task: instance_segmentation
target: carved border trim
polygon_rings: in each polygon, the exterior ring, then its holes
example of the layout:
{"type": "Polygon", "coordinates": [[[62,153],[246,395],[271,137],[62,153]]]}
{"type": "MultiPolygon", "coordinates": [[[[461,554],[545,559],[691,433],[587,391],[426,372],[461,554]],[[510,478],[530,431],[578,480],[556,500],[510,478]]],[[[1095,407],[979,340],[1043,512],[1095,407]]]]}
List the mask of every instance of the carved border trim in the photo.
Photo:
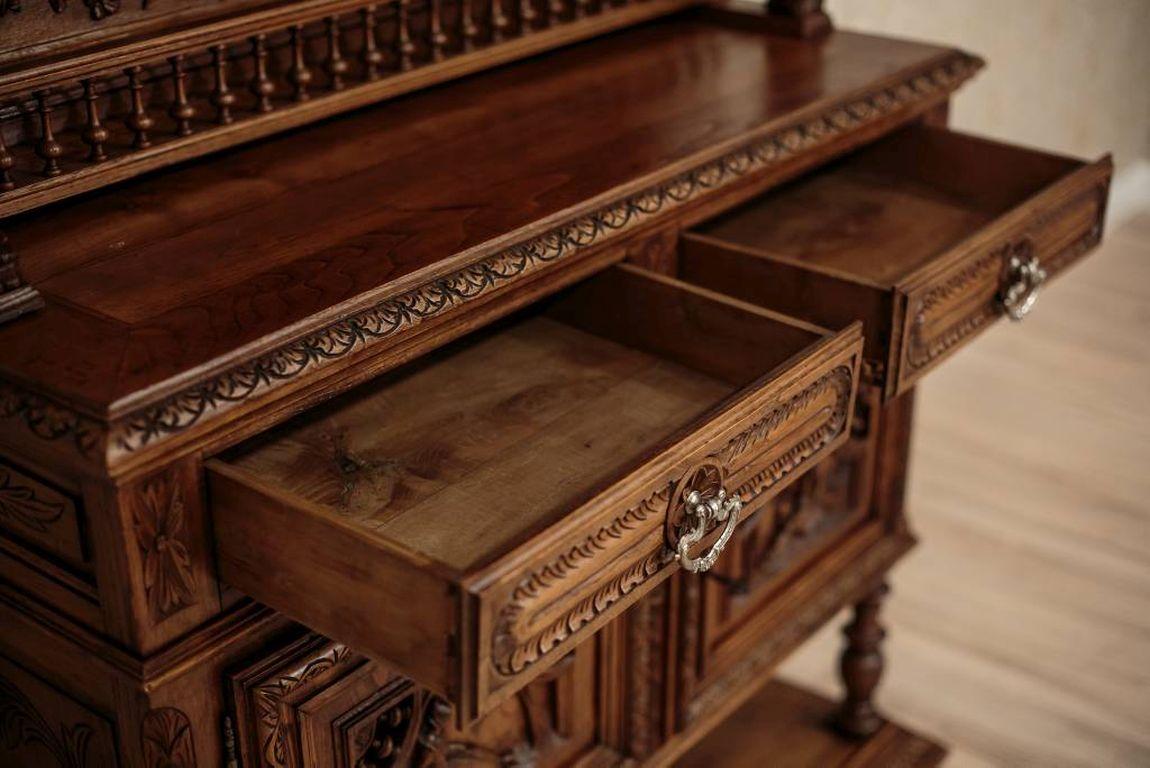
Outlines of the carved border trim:
{"type": "Polygon", "coordinates": [[[957,52],[944,63],[870,95],[836,104],[823,114],[780,129],[652,187],[622,199],[430,283],[384,301],[202,383],[127,416],[114,432],[114,444],[123,451],[134,452],[164,437],[185,430],[209,414],[225,410],[302,373],[325,365],[422,323],[593,246],[707,193],[767,168],[938,93],[953,90],[983,66],[979,59],[957,52]]]}
{"type": "MultiPolygon", "coordinates": [[[[675,510],[666,510],[676,484],[671,482],[520,581],[498,613],[492,633],[492,666],[498,674],[509,678],[534,664],[673,561],[672,551],[663,546],[630,565],[566,611],[538,628],[531,626],[535,617],[569,593],[570,584],[578,584],[577,572],[609,566],[611,556],[633,545],[635,539],[647,533],[645,526],[653,516],[659,522],[675,510]]],[[[852,368],[841,364],[822,374],[818,379],[733,438],[712,457],[730,470],[730,463],[771,439],[772,431],[830,388],[837,392],[835,406],[818,427],[772,462],[739,490],[752,486],[756,495],[799,468],[845,429],[853,379],[852,368]]]]}

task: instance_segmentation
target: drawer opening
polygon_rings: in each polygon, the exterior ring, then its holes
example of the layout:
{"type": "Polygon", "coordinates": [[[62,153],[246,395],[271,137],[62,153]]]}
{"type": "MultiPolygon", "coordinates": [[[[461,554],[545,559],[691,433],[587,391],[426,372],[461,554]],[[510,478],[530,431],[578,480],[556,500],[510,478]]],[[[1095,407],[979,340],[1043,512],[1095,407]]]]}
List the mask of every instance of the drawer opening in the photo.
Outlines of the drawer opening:
{"type": "Polygon", "coordinates": [[[462,723],[503,701],[671,573],[676,565],[667,545],[686,486],[703,472],[745,500],[748,515],[846,439],[856,390],[861,333],[857,325],[837,333],[625,264],[612,268],[363,386],[207,462],[209,498],[221,578],[239,590],[324,634],[391,665],[454,703],[462,723]]]}

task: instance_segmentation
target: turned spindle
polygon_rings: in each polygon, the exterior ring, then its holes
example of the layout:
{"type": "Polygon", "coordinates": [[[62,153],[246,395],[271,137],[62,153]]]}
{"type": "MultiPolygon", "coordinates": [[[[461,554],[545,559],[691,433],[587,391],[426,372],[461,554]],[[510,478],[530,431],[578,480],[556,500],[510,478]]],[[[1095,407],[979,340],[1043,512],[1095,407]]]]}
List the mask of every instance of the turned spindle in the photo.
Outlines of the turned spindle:
{"type": "Polygon", "coordinates": [[[361,53],[361,57],[364,69],[364,80],[373,81],[380,77],[383,60],[383,55],[379,48],[377,37],[376,5],[368,5],[361,10],[361,16],[364,39],[361,53]]]}
{"type": "Polygon", "coordinates": [[[552,23],[556,23],[561,21],[565,10],[565,6],[563,0],[550,0],[548,6],[552,23]]]}
{"type": "Polygon", "coordinates": [[[510,27],[510,20],[504,10],[502,0],[492,0],[491,11],[492,37],[494,41],[499,42],[505,39],[510,27]]]}
{"type": "Polygon", "coordinates": [[[81,132],[81,139],[89,148],[87,160],[94,163],[104,162],[107,158],[105,145],[110,135],[108,130],[101,122],[98,99],[92,79],[86,79],[82,82],[83,88],[83,96],[85,103],[85,125],[81,132]]]}
{"type": "Polygon", "coordinates": [[[231,110],[234,106],[236,101],[236,95],[230,90],[227,79],[227,73],[228,61],[226,48],[222,45],[212,46],[214,82],[210,98],[211,105],[216,109],[216,122],[221,125],[230,125],[234,120],[231,110]]]}
{"type": "Polygon", "coordinates": [[[415,48],[409,27],[409,0],[398,0],[397,31],[397,45],[401,70],[406,71],[411,69],[413,62],[412,60],[415,52],[415,48]]]}
{"type": "Polygon", "coordinates": [[[441,0],[431,0],[430,9],[430,38],[432,57],[434,61],[442,61],[444,57],[444,51],[447,44],[448,40],[443,28],[441,10],[441,0]]]}
{"type": "Polygon", "coordinates": [[[191,135],[193,131],[191,122],[195,114],[195,109],[189,101],[187,90],[187,75],[184,65],[184,58],[182,54],[177,54],[168,59],[172,70],[173,92],[173,102],[168,112],[175,124],[175,132],[177,136],[183,137],[191,135]]]}
{"type": "Polygon", "coordinates": [[[342,54],[341,47],[341,27],[337,15],[326,18],[327,36],[327,58],[325,64],[325,69],[329,79],[329,88],[334,91],[341,91],[345,86],[344,78],[349,69],[349,64],[342,54]]]}
{"type": "Polygon", "coordinates": [[[847,643],[840,660],[840,671],[846,692],[836,719],[836,725],[841,732],[853,738],[866,738],[875,733],[884,723],[873,702],[873,694],[880,680],[884,666],[881,645],[885,633],[878,620],[881,604],[888,591],[888,586],[884,583],[856,604],[853,619],[843,630],[847,643]]]}
{"type": "Polygon", "coordinates": [[[461,36],[464,50],[470,50],[475,47],[479,33],[479,29],[475,21],[472,0],[461,0],[460,10],[461,30],[461,36]]]}
{"type": "Polygon", "coordinates": [[[59,175],[63,172],[58,160],[63,153],[63,149],[54,136],[51,118],[52,108],[48,101],[48,93],[41,91],[36,94],[37,110],[40,126],[40,138],[36,146],[36,151],[38,155],[44,162],[42,174],[47,177],[54,177],[59,175]]]}
{"type": "Polygon", "coordinates": [[[142,73],[142,68],[137,65],[124,70],[128,77],[131,96],[131,110],[125,122],[134,135],[132,147],[136,149],[144,149],[150,147],[151,143],[148,132],[154,125],[154,121],[147,113],[143,92],[142,73]]]}
{"type": "Polygon", "coordinates": [[[538,19],[539,15],[536,10],[534,0],[520,0],[520,11],[521,33],[525,33],[531,30],[534,26],[538,19]]]}
{"type": "Polygon", "coordinates": [[[4,137],[2,124],[0,124],[0,191],[7,191],[15,188],[15,183],[11,175],[11,172],[15,165],[15,158],[12,154],[7,145],[4,137]]]}
{"type": "Polygon", "coordinates": [[[256,100],[256,110],[261,113],[268,113],[274,109],[271,97],[275,90],[274,86],[268,75],[267,63],[268,53],[266,45],[266,34],[260,33],[250,37],[253,66],[253,75],[249,88],[256,100]]]}
{"type": "Polygon", "coordinates": [[[307,65],[305,55],[305,41],[303,35],[303,25],[297,24],[292,26],[290,30],[291,64],[286,74],[287,79],[293,88],[292,99],[297,102],[307,101],[310,97],[308,87],[314,77],[307,65]]]}

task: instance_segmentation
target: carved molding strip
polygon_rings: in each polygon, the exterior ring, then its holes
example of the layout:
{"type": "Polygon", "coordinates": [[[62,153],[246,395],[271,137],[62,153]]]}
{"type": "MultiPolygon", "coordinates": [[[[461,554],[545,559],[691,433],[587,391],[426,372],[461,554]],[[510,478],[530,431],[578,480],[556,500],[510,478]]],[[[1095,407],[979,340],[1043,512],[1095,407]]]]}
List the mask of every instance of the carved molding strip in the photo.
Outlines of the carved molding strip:
{"type": "Polygon", "coordinates": [[[521,581],[499,613],[493,632],[492,665],[503,676],[513,676],[534,663],[622,598],[672,560],[670,553],[660,550],[631,565],[560,616],[539,628],[532,626],[535,615],[546,606],[546,600],[560,598],[585,569],[597,569],[609,562],[612,555],[633,543],[633,536],[644,532],[643,524],[650,520],[663,520],[673,487],[668,484],[521,581]]]}
{"type": "Polygon", "coordinates": [[[141,744],[146,768],[196,768],[195,751],[190,722],[187,716],[179,709],[167,707],[148,711],[144,719],[141,729],[141,744]]]}
{"type": "Polygon", "coordinates": [[[17,421],[29,435],[49,442],[66,441],[80,456],[89,457],[102,442],[106,433],[104,427],[98,422],[67,407],[8,383],[0,380],[0,419],[17,421]]]}
{"type": "Polygon", "coordinates": [[[981,68],[981,60],[957,53],[940,66],[871,95],[836,105],[821,115],[771,132],[766,136],[639,193],[632,195],[411,291],[389,299],[222,374],[123,418],[114,431],[115,447],[131,453],[192,426],[208,416],[223,412],[300,375],[379,343],[565,259],[753,173],[763,171],[840,136],[942,92],[951,91],[981,68]]]}
{"type": "Polygon", "coordinates": [[[852,369],[845,365],[836,367],[807,387],[783,406],[774,410],[731,441],[715,457],[727,467],[734,467],[737,459],[768,440],[778,440],[778,429],[829,392],[835,399],[819,426],[753,476],[739,485],[735,493],[748,502],[780,482],[841,434],[844,429],[849,414],[853,379],[852,369]]]}

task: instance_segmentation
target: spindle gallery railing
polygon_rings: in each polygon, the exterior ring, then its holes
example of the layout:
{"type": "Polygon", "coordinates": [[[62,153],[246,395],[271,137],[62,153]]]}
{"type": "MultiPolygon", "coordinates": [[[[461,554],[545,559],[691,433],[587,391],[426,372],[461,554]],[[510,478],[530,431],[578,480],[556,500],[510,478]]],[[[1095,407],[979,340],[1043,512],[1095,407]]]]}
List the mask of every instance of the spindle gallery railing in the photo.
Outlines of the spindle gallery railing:
{"type": "Polygon", "coordinates": [[[270,11],[249,14],[201,29],[174,33],[20,73],[0,73],[0,218],[24,211],[163,166],[303,124],[408,91],[671,12],[698,0],[396,0],[374,3],[336,1],[284,4],[270,11]]]}

